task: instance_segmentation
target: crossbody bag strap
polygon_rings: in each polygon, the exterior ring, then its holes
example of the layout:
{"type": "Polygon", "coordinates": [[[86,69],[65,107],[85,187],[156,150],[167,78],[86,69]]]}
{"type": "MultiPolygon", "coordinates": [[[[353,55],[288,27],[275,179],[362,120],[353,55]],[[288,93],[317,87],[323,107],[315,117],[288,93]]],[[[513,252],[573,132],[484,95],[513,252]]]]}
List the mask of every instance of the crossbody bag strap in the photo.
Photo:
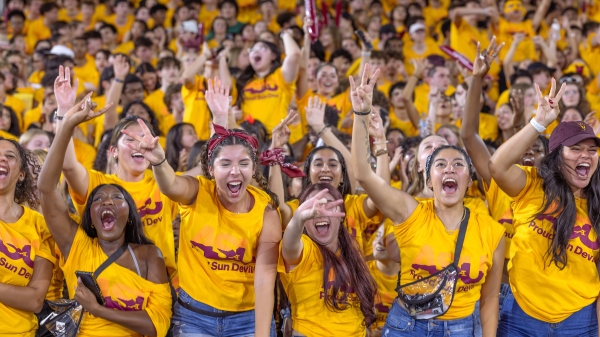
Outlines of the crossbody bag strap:
{"type": "Polygon", "coordinates": [[[470,209],[465,207],[465,214],[464,218],[461,223],[457,240],[455,248],[454,257],[454,263],[457,267],[459,265],[458,264],[463,245],[466,233],[467,225],[469,220],[470,214],[470,209]]]}
{"type": "Polygon", "coordinates": [[[102,263],[94,272],[93,274],[94,278],[96,278],[110,265],[114,262],[127,250],[128,244],[127,242],[124,242],[122,246],[118,248],[115,252],[110,255],[107,260],[102,263]]]}

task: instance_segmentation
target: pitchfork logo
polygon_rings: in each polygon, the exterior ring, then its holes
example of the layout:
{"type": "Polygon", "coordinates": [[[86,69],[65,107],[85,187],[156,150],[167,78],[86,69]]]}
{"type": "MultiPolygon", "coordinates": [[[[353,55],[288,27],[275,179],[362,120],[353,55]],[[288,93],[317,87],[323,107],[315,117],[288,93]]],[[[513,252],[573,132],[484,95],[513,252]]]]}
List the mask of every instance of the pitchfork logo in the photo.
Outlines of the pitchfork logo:
{"type": "MultiPolygon", "coordinates": [[[[571,240],[579,238],[580,241],[583,245],[592,250],[596,250],[600,248],[600,243],[597,238],[595,241],[590,239],[590,235],[593,229],[591,225],[586,223],[582,225],[577,224],[582,222],[578,221],[580,217],[577,217],[576,224],[570,237],[570,241],[571,240]]],[[[549,215],[537,215],[538,220],[546,220],[552,223],[552,228],[556,233],[556,222],[557,218],[549,215]]]]}
{"type": "Polygon", "coordinates": [[[34,263],[31,259],[31,245],[26,245],[21,248],[17,247],[10,243],[0,240],[0,252],[10,259],[15,261],[22,260],[25,264],[31,268],[34,268],[34,263]]]}

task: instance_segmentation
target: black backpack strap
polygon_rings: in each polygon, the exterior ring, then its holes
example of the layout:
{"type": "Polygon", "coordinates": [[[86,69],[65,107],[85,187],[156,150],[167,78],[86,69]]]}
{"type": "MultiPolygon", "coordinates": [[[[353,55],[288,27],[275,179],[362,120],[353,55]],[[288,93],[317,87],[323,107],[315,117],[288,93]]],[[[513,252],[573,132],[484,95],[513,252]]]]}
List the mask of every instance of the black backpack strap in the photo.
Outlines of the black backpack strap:
{"type": "Polygon", "coordinates": [[[122,246],[117,249],[111,256],[96,269],[93,274],[94,278],[96,278],[110,265],[114,262],[127,250],[128,244],[127,242],[124,242],[122,246]]]}
{"type": "Polygon", "coordinates": [[[470,209],[465,207],[465,214],[464,218],[461,223],[457,240],[455,248],[454,257],[454,263],[457,267],[459,265],[458,264],[463,245],[466,233],[467,225],[469,220],[470,214],[470,209]]]}

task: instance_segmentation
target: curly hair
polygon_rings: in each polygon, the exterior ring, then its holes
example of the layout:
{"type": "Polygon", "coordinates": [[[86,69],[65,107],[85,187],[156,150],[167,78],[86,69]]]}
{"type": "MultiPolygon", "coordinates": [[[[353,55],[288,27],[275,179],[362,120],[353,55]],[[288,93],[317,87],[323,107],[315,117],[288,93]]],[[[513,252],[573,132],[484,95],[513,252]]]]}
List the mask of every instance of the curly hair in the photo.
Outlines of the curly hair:
{"type": "MultiPolygon", "coordinates": [[[[224,147],[236,145],[242,145],[247,151],[251,158],[254,168],[253,178],[259,185],[259,187],[269,195],[271,199],[271,205],[275,208],[279,207],[279,201],[277,195],[272,192],[269,188],[268,182],[260,170],[260,166],[257,161],[257,154],[248,143],[240,138],[233,136],[229,136],[218,144],[213,150],[212,156],[209,161],[208,154],[208,145],[212,139],[220,137],[216,134],[214,134],[206,145],[203,146],[201,157],[201,167],[203,176],[209,179],[215,178],[210,175],[209,167],[213,167],[215,159],[224,147]]],[[[241,129],[233,129],[233,131],[248,133],[241,129]]]]}
{"type": "Polygon", "coordinates": [[[37,181],[41,168],[36,157],[28,150],[23,147],[16,141],[0,137],[0,141],[6,141],[11,143],[17,150],[19,158],[18,161],[20,165],[19,170],[25,173],[24,179],[17,182],[14,197],[15,202],[19,204],[25,204],[34,209],[39,209],[40,202],[37,193],[37,181]]]}

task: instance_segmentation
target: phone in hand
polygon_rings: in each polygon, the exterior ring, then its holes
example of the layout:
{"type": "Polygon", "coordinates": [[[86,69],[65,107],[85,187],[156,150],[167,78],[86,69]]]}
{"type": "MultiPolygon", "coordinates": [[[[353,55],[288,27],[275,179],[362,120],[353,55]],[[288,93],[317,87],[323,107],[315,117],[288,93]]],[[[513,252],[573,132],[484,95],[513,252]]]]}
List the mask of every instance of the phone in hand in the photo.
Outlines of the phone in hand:
{"type": "Polygon", "coordinates": [[[100,305],[105,306],[106,303],[100,289],[98,284],[92,272],[75,271],[75,273],[78,278],[80,278],[84,286],[90,290],[94,295],[97,301],[100,305]]]}
{"type": "Polygon", "coordinates": [[[370,41],[369,43],[366,39],[364,32],[361,30],[356,30],[355,33],[358,37],[362,43],[368,51],[372,51],[373,50],[373,46],[370,41]]]}

